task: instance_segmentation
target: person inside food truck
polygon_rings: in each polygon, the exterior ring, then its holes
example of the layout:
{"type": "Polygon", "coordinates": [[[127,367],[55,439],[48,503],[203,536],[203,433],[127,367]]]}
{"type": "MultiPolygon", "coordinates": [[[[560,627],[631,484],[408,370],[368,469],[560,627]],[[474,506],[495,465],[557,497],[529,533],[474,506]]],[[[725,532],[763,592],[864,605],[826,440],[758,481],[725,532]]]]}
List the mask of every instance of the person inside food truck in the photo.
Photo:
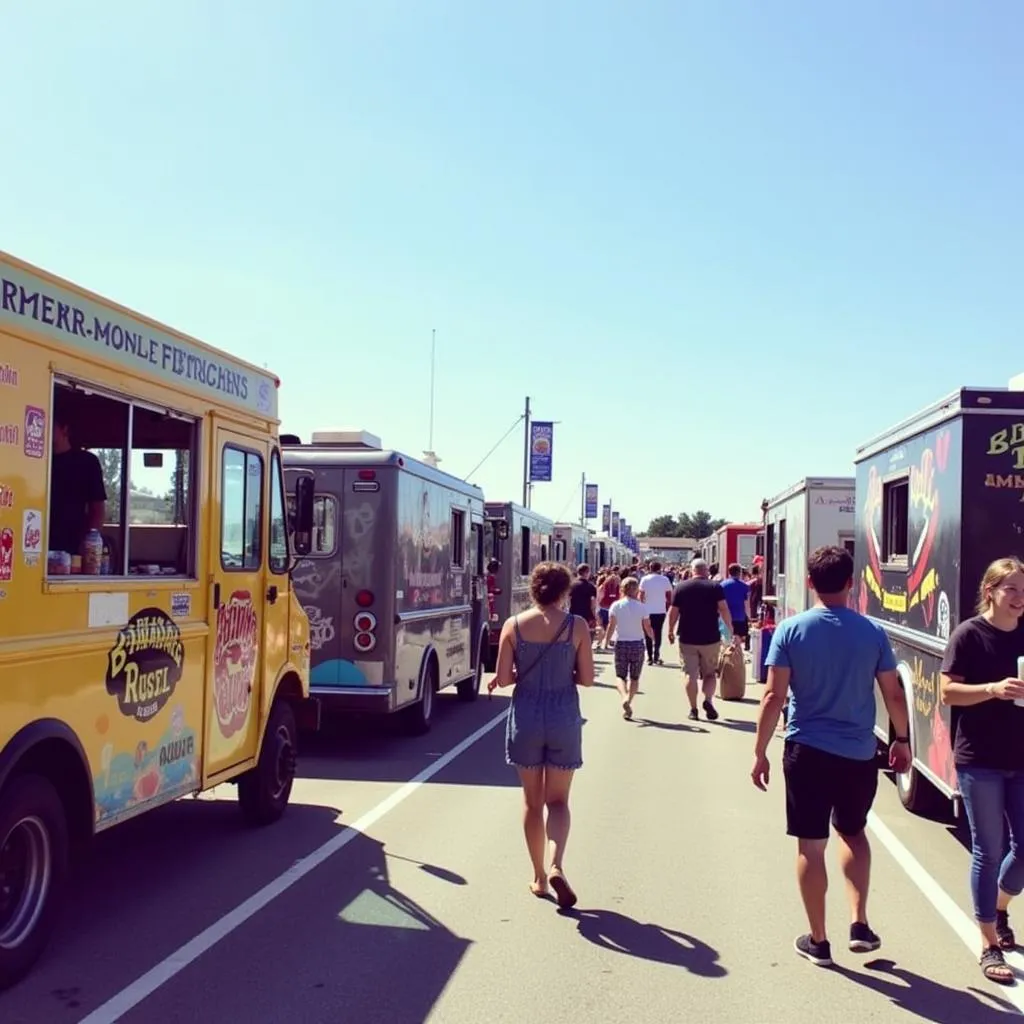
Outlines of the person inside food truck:
{"type": "Polygon", "coordinates": [[[90,531],[101,529],[104,522],[107,498],[100,461],[94,454],[73,444],[71,434],[71,418],[66,411],[56,410],[54,417],[52,436],[52,453],[48,550],[66,552],[73,555],[80,554],[83,542],[90,531]]]}

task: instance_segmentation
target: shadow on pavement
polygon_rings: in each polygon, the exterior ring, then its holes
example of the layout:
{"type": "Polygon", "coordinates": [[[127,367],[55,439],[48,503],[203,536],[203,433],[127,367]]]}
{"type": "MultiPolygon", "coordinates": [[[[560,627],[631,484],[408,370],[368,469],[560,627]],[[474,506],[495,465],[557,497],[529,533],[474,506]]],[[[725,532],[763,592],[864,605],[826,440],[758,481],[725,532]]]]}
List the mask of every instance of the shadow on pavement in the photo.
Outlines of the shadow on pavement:
{"type": "Polygon", "coordinates": [[[880,959],[866,963],[864,972],[854,971],[836,964],[832,969],[852,982],[874,991],[890,1000],[894,1006],[912,1015],[917,1019],[935,1024],[1005,1024],[1008,1014],[1018,1014],[1017,1008],[994,992],[973,989],[963,990],[953,988],[900,967],[892,961],[880,959]]]}
{"type": "Polygon", "coordinates": [[[290,868],[298,860],[337,835],[342,828],[339,808],[291,803],[282,821],[262,830],[244,825],[235,799],[181,799],[101,834],[74,868],[65,909],[48,952],[25,981],[3,996],[3,1020],[51,1021],[58,1008],[98,1004],[290,868]]]}
{"type": "Polygon", "coordinates": [[[560,912],[562,916],[575,920],[579,935],[598,947],[652,962],[681,967],[693,974],[709,978],[723,978],[729,973],[719,962],[719,953],[707,944],[683,932],[650,923],[643,923],[613,911],[574,909],[560,912]]]}
{"type": "Polygon", "coordinates": [[[732,719],[720,718],[715,724],[720,727],[742,732],[755,733],[757,728],[756,723],[732,719]]]}
{"type": "Polygon", "coordinates": [[[645,727],[671,731],[695,733],[709,733],[708,729],[703,727],[681,722],[672,722],[672,723],[638,717],[633,719],[635,724],[641,727],[645,727]]]}

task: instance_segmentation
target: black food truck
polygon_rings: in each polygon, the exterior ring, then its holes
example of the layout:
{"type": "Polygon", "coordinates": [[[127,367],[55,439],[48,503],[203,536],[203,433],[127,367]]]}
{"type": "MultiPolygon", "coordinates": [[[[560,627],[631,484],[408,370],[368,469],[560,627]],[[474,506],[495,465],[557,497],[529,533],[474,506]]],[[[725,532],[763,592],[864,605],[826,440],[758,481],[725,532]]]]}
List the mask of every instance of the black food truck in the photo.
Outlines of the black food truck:
{"type": "MultiPolygon", "coordinates": [[[[974,615],[978,587],[986,566],[996,558],[1019,554],[1024,544],[1024,391],[962,388],[868,442],[856,452],[856,526],[854,607],[882,625],[893,645],[910,712],[911,769],[896,779],[902,805],[921,814],[948,798],[960,812],[951,742],[950,709],[940,703],[940,666],[948,637],[961,620],[974,615]]],[[[877,698],[876,733],[883,744],[894,738],[881,696],[877,698]]]]}

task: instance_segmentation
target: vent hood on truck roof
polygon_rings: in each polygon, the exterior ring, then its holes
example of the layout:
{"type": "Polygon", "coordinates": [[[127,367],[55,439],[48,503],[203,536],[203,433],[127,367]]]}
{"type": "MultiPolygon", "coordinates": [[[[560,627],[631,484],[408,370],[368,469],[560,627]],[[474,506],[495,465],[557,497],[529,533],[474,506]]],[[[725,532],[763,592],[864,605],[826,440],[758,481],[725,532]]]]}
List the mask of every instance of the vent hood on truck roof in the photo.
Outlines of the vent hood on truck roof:
{"type": "Polygon", "coordinates": [[[1008,385],[1008,389],[1014,391],[1024,391],[1024,373],[1020,373],[1011,378],[1008,385]]]}
{"type": "Polygon", "coordinates": [[[364,430],[329,430],[327,431],[314,431],[311,440],[311,444],[352,449],[381,451],[383,446],[380,438],[364,430]]]}

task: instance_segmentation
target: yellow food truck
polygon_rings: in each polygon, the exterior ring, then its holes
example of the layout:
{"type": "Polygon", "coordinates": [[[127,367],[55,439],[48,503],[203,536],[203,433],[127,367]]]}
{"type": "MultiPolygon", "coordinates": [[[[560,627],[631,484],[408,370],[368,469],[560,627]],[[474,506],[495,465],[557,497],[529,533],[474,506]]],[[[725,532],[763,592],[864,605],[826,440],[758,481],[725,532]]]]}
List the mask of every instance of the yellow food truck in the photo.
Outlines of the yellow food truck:
{"type": "Polygon", "coordinates": [[[290,586],[291,557],[308,552],[312,526],[312,483],[300,485],[289,522],[277,438],[277,378],[0,252],[0,988],[28,972],[52,930],[72,855],[95,833],[180,797],[233,780],[245,818],[257,824],[276,820],[287,806],[296,766],[296,713],[308,695],[309,659],[308,622],[290,586]]]}

